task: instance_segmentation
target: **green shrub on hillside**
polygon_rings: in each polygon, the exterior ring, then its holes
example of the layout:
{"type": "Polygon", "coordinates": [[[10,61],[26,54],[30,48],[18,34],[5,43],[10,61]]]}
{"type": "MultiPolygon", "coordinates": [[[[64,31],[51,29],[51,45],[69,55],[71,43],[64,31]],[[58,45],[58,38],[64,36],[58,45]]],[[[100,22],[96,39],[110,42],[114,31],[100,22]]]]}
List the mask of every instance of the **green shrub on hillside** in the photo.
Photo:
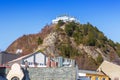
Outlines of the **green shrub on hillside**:
{"type": "MultiPolygon", "coordinates": [[[[94,46],[100,48],[105,52],[107,52],[108,48],[106,45],[108,45],[112,47],[118,54],[120,57],[120,44],[117,43],[116,45],[112,40],[108,39],[107,38],[103,33],[104,32],[102,32],[97,29],[98,28],[94,26],[89,23],[85,24],[80,24],[73,22],[69,22],[65,24],[65,30],[66,34],[70,37],[73,37],[74,41],[78,44],[76,45],[82,44],[88,46],[94,46]]],[[[66,51],[64,50],[63,50],[64,52],[66,51]]],[[[61,21],[60,23],[62,24],[61,21]]]]}
{"type": "Polygon", "coordinates": [[[61,26],[65,24],[63,21],[64,20],[59,20],[57,25],[60,27],[61,26]]]}
{"type": "Polygon", "coordinates": [[[67,44],[62,44],[59,46],[59,50],[61,51],[63,57],[72,58],[74,58],[76,56],[80,55],[80,54],[77,49],[73,48],[71,45],[67,44]]]}
{"type": "Polygon", "coordinates": [[[67,35],[71,37],[73,35],[75,28],[76,26],[77,28],[77,26],[75,22],[69,22],[69,23],[65,25],[65,31],[67,34],[67,35]]]}
{"type": "Polygon", "coordinates": [[[43,40],[39,37],[37,41],[38,45],[42,44],[43,42],[43,40]]]}
{"type": "MultiPolygon", "coordinates": [[[[106,41],[107,43],[107,39],[105,35],[104,37],[104,34],[97,29],[98,28],[93,26],[89,23],[85,24],[79,24],[78,26],[78,24],[74,22],[70,22],[66,24],[65,27],[65,32],[66,32],[68,36],[73,37],[75,41],[77,44],[81,44],[81,43],[87,46],[93,46],[100,47],[100,49],[103,45],[103,43],[104,45],[106,41]]],[[[109,43],[112,45],[114,44],[109,43]]]]}
{"type": "Polygon", "coordinates": [[[98,65],[99,63],[100,65],[103,61],[103,59],[101,55],[99,54],[97,58],[98,65]]]}
{"type": "Polygon", "coordinates": [[[117,42],[116,45],[116,50],[119,57],[120,57],[120,43],[117,42]]]}

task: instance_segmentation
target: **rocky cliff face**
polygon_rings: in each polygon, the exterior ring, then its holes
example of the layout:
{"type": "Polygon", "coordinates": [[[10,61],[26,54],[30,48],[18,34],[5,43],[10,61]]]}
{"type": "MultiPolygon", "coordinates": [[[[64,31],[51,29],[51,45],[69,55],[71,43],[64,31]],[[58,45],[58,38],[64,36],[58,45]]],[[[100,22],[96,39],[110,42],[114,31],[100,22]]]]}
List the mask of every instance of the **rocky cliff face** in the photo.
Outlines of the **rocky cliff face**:
{"type": "MultiPolygon", "coordinates": [[[[8,47],[6,51],[13,53],[15,53],[17,49],[21,49],[24,51],[20,54],[24,55],[29,54],[35,51],[40,51],[50,56],[54,56],[53,57],[57,56],[61,56],[65,57],[72,58],[76,59],[76,62],[79,66],[79,68],[84,69],[93,69],[93,70],[97,69],[100,64],[103,60],[113,61],[117,59],[118,61],[119,57],[116,51],[115,47],[110,46],[106,41],[104,45],[101,42],[101,44],[106,47],[104,51],[103,47],[91,46],[91,44],[89,45],[83,44],[85,43],[80,43],[78,44],[75,39],[77,35],[74,35],[75,37],[71,36],[69,36],[65,30],[65,25],[69,23],[65,23],[65,24],[61,26],[55,25],[46,26],[40,33],[28,35],[25,35],[16,40],[8,47]],[[37,43],[39,37],[43,40],[42,44],[38,45],[38,41],[37,43]]],[[[85,40],[89,39],[85,37],[87,39],[83,39],[85,40]]],[[[77,32],[75,31],[74,31],[75,33],[77,32]]],[[[98,41],[97,38],[96,41],[98,41]]],[[[82,39],[81,37],[80,39],[82,39]]],[[[82,29],[81,30],[82,32],[82,29]]]]}
{"type": "Polygon", "coordinates": [[[49,34],[48,35],[45,39],[44,37],[43,43],[39,46],[38,46],[37,50],[40,50],[45,53],[45,54],[55,56],[53,55],[58,54],[56,50],[55,43],[57,43],[58,39],[57,41],[58,37],[58,34],[56,32],[52,32],[49,34]]]}
{"type": "Polygon", "coordinates": [[[20,54],[24,55],[29,54],[35,51],[37,50],[35,49],[37,49],[39,45],[38,44],[38,38],[44,39],[48,34],[52,32],[54,25],[49,25],[51,26],[46,25],[44,28],[43,30],[42,28],[42,31],[38,33],[34,34],[24,35],[13,42],[6,50],[8,52],[15,53],[16,55],[16,51],[19,49],[23,50],[22,51],[22,53],[20,54]]]}

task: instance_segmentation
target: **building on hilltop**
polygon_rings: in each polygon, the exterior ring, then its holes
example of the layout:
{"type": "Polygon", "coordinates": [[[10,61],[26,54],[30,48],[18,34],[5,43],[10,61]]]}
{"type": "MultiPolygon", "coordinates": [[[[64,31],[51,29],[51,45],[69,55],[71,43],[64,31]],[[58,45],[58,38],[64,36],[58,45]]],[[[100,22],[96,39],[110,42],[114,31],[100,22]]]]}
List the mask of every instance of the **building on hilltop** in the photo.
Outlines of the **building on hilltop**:
{"type": "Polygon", "coordinates": [[[75,18],[70,16],[65,15],[63,16],[56,17],[56,19],[53,19],[52,22],[53,24],[57,24],[59,20],[62,20],[64,22],[70,22],[75,21],[73,22],[77,22],[79,21],[75,18]]]}

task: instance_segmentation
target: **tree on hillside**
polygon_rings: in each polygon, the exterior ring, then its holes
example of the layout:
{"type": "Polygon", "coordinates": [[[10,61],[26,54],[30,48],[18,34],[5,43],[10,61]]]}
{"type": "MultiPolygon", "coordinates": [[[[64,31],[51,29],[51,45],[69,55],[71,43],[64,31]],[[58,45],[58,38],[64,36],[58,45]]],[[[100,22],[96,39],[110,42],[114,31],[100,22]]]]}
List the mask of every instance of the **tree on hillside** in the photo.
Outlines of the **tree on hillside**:
{"type": "Polygon", "coordinates": [[[75,27],[77,27],[76,23],[74,22],[69,22],[69,23],[65,25],[65,31],[67,34],[67,35],[71,37],[72,36],[75,29],[75,27]]]}
{"type": "Polygon", "coordinates": [[[114,48],[115,47],[115,43],[110,39],[109,38],[108,43],[109,45],[114,48]]]}
{"type": "Polygon", "coordinates": [[[98,65],[99,63],[100,65],[103,61],[103,59],[100,53],[97,58],[98,65]]]}
{"type": "Polygon", "coordinates": [[[66,23],[63,22],[63,20],[59,20],[57,25],[60,27],[61,26],[66,23]]]}
{"type": "Polygon", "coordinates": [[[43,43],[43,40],[39,37],[37,42],[38,44],[39,45],[43,43]]]}
{"type": "Polygon", "coordinates": [[[94,31],[89,31],[88,34],[88,45],[91,46],[95,46],[96,40],[94,31]]]}
{"type": "Polygon", "coordinates": [[[76,56],[80,55],[80,54],[77,49],[73,48],[70,44],[62,44],[59,46],[59,50],[60,50],[62,54],[60,54],[64,57],[70,58],[74,58],[76,56]]]}
{"type": "Polygon", "coordinates": [[[85,25],[83,28],[84,30],[84,35],[87,35],[88,33],[88,26],[85,25]]]}
{"type": "Polygon", "coordinates": [[[119,57],[120,57],[120,43],[117,42],[116,45],[116,50],[119,57]]]}

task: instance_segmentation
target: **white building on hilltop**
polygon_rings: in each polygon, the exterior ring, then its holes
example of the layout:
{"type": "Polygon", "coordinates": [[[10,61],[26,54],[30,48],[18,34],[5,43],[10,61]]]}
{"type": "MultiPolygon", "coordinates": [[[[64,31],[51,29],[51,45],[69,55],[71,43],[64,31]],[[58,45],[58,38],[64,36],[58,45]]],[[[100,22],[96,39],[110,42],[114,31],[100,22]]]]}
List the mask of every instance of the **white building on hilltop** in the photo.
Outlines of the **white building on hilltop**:
{"type": "Polygon", "coordinates": [[[56,17],[56,19],[53,19],[52,22],[53,24],[57,24],[59,20],[63,20],[63,22],[70,22],[75,21],[73,22],[78,22],[78,20],[76,18],[68,16],[65,15],[65,16],[56,17]]]}

